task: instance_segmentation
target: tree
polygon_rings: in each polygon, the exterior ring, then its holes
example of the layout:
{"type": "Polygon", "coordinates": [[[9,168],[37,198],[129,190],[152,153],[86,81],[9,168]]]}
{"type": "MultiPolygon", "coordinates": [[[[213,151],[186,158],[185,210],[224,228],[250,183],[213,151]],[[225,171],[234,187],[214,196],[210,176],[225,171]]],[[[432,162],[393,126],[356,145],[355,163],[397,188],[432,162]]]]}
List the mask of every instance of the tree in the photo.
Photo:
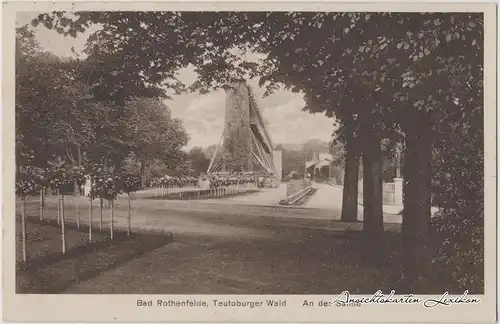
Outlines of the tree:
{"type": "Polygon", "coordinates": [[[359,148],[354,139],[349,139],[345,146],[345,154],[343,188],[343,198],[341,220],[347,222],[357,222],[358,200],[358,191],[359,163],[360,153],[359,148]]]}
{"type": "Polygon", "coordinates": [[[27,254],[26,241],[27,237],[26,230],[26,214],[25,201],[27,195],[36,193],[39,189],[39,185],[37,183],[35,179],[39,177],[38,170],[32,167],[26,166],[28,167],[19,167],[20,172],[18,174],[16,178],[16,195],[21,197],[22,201],[21,210],[21,220],[22,242],[22,258],[25,263],[27,260],[27,254]]]}
{"type": "MultiPolygon", "coordinates": [[[[59,164],[72,165],[73,170],[72,174],[75,190],[75,200],[77,212],[77,228],[80,224],[79,205],[79,188],[85,182],[82,166],[82,156],[87,152],[86,156],[92,156],[92,152],[96,153],[106,152],[105,157],[113,150],[100,149],[109,142],[109,137],[104,135],[101,129],[109,128],[109,124],[105,124],[108,113],[97,104],[89,93],[91,88],[80,80],[76,80],[79,63],[73,60],[63,60],[50,53],[42,52],[35,42],[33,34],[24,27],[17,30],[16,37],[17,48],[16,59],[16,147],[17,163],[34,165],[47,169],[55,162],[59,164]]],[[[58,223],[64,206],[58,203],[58,223]]],[[[54,188],[59,191],[59,186],[54,188]]]]}
{"type": "Polygon", "coordinates": [[[128,139],[130,150],[135,156],[140,164],[140,176],[145,182],[145,170],[153,160],[165,160],[170,163],[177,164],[180,149],[187,144],[188,137],[180,120],[171,117],[170,109],[162,102],[158,100],[145,98],[133,98],[126,103],[124,124],[127,129],[128,139]]]}
{"type": "Polygon", "coordinates": [[[89,88],[85,84],[75,81],[73,71],[75,63],[71,61],[64,61],[49,53],[42,52],[39,48],[33,45],[33,35],[26,31],[25,27],[17,30],[16,39],[18,46],[16,69],[16,132],[18,140],[17,153],[20,163],[26,155],[31,156],[31,162],[41,167],[47,167],[48,159],[51,155],[63,157],[69,161],[76,167],[81,158],[80,150],[93,140],[93,135],[91,127],[93,121],[92,116],[93,107],[90,96],[87,95],[89,88]]]}
{"type": "Polygon", "coordinates": [[[141,181],[140,177],[136,174],[130,173],[122,173],[121,180],[123,188],[122,190],[127,194],[128,198],[128,204],[127,227],[127,235],[130,236],[131,232],[131,194],[141,188],[141,181]]]}
{"type": "Polygon", "coordinates": [[[282,152],[282,171],[283,179],[285,179],[292,174],[300,175],[304,176],[305,164],[308,159],[306,156],[306,152],[302,150],[300,151],[296,151],[288,150],[284,148],[281,148],[282,152]]]}
{"type": "Polygon", "coordinates": [[[58,156],[71,163],[75,169],[82,166],[82,154],[95,163],[103,163],[110,173],[119,170],[124,159],[132,152],[139,158],[143,166],[153,159],[167,159],[172,156],[172,163],[176,164],[177,151],[187,143],[187,136],[180,121],[171,117],[168,108],[160,101],[143,98],[131,98],[123,108],[111,101],[100,101],[92,95],[95,86],[90,87],[84,82],[93,81],[83,77],[88,61],[62,60],[49,53],[44,53],[39,50],[33,35],[25,27],[17,31],[17,46],[18,50],[16,74],[16,148],[18,161],[46,167],[48,162],[58,156]]]}
{"type": "Polygon", "coordinates": [[[191,162],[188,158],[188,153],[182,151],[178,151],[176,156],[163,160],[163,161],[166,166],[167,174],[171,174],[174,176],[188,176],[194,173],[191,162]]]}
{"type": "Polygon", "coordinates": [[[114,237],[114,202],[123,189],[123,183],[121,178],[117,175],[114,176],[110,174],[104,174],[103,173],[104,177],[98,178],[94,186],[96,192],[103,198],[109,201],[111,205],[110,208],[110,238],[113,239],[114,237]]]}
{"type": "Polygon", "coordinates": [[[203,173],[207,173],[208,167],[210,163],[210,159],[205,155],[205,153],[201,147],[193,147],[188,153],[187,157],[191,164],[195,176],[198,176],[203,173]]]}
{"type": "Polygon", "coordinates": [[[58,223],[61,227],[61,233],[62,253],[65,254],[67,249],[66,240],[65,224],[64,199],[64,195],[61,191],[61,188],[66,185],[71,183],[71,178],[68,171],[62,160],[60,163],[53,165],[51,172],[49,183],[53,190],[57,191],[58,217],[58,223]]]}
{"type": "Polygon", "coordinates": [[[98,198],[100,199],[100,218],[99,229],[102,230],[103,206],[103,199],[105,195],[103,183],[104,183],[104,179],[108,179],[110,175],[102,164],[93,163],[87,160],[85,166],[90,182],[90,191],[88,192],[89,204],[89,242],[92,242],[92,232],[93,220],[92,205],[93,199],[98,198]]]}
{"type": "Polygon", "coordinates": [[[215,144],[209,146],[204,149],[205,156],[211,160],[215,152],[217,145],[215,144]]]}
{"type": "Polygon", "coordinates": [[[194,24],[190,26],[183,23],[184,13],[178,12],[74,12],[71,16],[64,12],[53,12],[49,14],[41,14],[31,23],[35,26],[41,24],[62,34],[74,37],[79,33],[84,32],[90,25],[101,24],[102,27],[89,37],[85,51],[88,57],[81,71],[81,77],[94,85],[92,93],[97,99],[106,102],[112,102],[123,108],[126,101],[133,97],[165,98],[172,91],[176,93],[182,90],[183,86],[177,79],[177,73],[181,68],[186,66],[197,57],[202,54],[203,49],[197,46],[197,41],[205,37],[201,34],[195,35],[199,32],[194,24]],[[155,48],[155,55],[149,50],[155,48]]]}
{"type": "MultiPolygon", "coordinates": [[[[478,109],[469,116],[467,124],[455,123],[447,124],[451,129],[438,135],[436,139],[432,169],[432,206],[439,206],[440,210],[433,219],[433,227],[437,243],[437,252],[433,257],[433,263],[447,269],[437,280],[450,286],[450,290],[462,290],[466,289],[479,293],[484,292],[484,167],[484,158],[483,145],[484,141],[483,120],[483,109],[478,109]]],[[[481,103],[474,100],[474,105],[481,103]]]]}
{"type": "MultiPolygon", "coordinates": [[[[77,228],[79,232],[80,226],[80,215],[79,206],[80,188],[84,185],[86,181],[85,170],[82,165],[71,168],[69,176],[74,184],[75,188],[75,194],[76,214],[77,228]]],[[[79,165],[81,165],[81,161],[80,159],[79,165]]]]}

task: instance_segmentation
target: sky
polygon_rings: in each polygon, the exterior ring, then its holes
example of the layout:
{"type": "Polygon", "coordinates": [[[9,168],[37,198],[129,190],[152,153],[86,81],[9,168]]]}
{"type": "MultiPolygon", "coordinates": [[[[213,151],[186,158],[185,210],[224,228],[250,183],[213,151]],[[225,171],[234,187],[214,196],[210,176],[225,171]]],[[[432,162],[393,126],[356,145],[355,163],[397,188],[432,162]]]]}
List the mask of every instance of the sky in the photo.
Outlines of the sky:
{"type": "MultiPolygon", "coordinates": [[[[317,139],[329,141],[333,132],[333,121],[322,114],[311,114],[300,110],[304,107],[303,95],[284,90],[277,91],[272,95],[262,99],[265,89],[259,87],[256,79],[247,81],[253,89],[272,140],[276,144],[283,143],[300,144],[312,139],[317,139]]],[[[196,146],[206,147],[218,143],[223,130],[226,94],[222,89],[205,95],[191,94],[174,95],[171,100],[165,100],[166,105],[170,108],[173,116],[182,120],[185,128],[190,138],[186,150],[196,146]]],[[[86,40],[93,30],[87,32],[74,38],[62,36],[56,32],[40,26],[36,28],[31,27],[35,32],[36,37],[42,48],[62,57],[75,56],[71,50],[72,46],[76,53],[80,53],[84,48],[86,40]]],[[[26,12],[19,12],[16,18],[17,26],[29,24],[32,19],[36,17],[38,13],[26,12]]],[[[188,85],[196,79],[196,74],[191,68],[185,68],[179,74],[181,81],[188,85]]]]}

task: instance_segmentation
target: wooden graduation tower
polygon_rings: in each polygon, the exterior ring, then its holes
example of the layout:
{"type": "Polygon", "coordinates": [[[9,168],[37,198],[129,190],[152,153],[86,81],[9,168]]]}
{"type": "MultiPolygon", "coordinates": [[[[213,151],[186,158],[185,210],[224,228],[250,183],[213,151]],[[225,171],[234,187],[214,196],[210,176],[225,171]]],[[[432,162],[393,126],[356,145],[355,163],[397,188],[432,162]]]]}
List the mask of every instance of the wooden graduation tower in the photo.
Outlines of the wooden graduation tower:
{"type": "Polygon", "coordinates": [[[223,133],[212,158],[207,173],[212,174],[216,173],[220,174],[237,172],[259,174],[272,177],[281,180],[281,151],[275,151],[252,90],[245,82],[240,82],[229,85],[226,90],[226,98],[225,121],[223,133]]]}

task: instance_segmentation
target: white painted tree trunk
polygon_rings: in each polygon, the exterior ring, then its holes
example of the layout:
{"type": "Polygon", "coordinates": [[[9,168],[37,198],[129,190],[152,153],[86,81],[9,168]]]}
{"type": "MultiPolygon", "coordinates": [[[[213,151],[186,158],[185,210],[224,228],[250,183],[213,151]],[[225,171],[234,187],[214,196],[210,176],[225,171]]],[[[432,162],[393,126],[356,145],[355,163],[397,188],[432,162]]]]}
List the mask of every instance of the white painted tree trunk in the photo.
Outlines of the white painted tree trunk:
{"type": "Polygon", "coordinates": [[[131,193],[129,193],[128,196],[128,215],[127,220],[128,224],[127,231],[127,235],[130,236],[131,232],[131,193]]]}
{"type": "Polygon", "coordinates": [[[23,261],[26,262],[27,260],[26,241],[26,224],[25,205],[25,197],[22,198],[21,212],[22,238],[22,253],[23,261]]]}
{"type": "Polygon", "coordinates": [[[60,192],[58,188],[57,190],[57,221],[58,225],[60,225],[61,211],[60,196],[60,192]]]}
{"type": "Polygon", "coordinates": [[[110,229],[110,234],[112,240],[114,237],[114,201],[110,201],[111,206],[110,209],[111,220],[110,229]]]}
{"type": "Polygon", "coordinates": [[[65,225],[64,204],[64,195],[61,195],[61,229],[62,247],[62,253],[65,254],[66,252],[66,244],[65,225]]]}
{"type": "Polygon", "coordinates": [[[79,200],[80,192],[79,187],[77,183],[74,184],[75,190],[75,195],[76,213],[76,217],[77,229],[79,232],[80,228],[80,219],[79,204],[79,200]]]}
{"type": "Polygon", "coordinates": [[[44,220],[43,219],[44,206],[43,205],[44,201],[43,203],[43,189],[44,191],[43,186],[41,190],[40,188],[40,216],[39,214],[40,218],[40,221],[44,220]]]}
{"type": "Polygon", "coordinates": [[[99,230],[102,231],[103,217],[103,198],[100,198],[100,217],[99,226],[99,230]]]}
{"type": "MultiPolygon", "coordinates": [[[[92,199],[90,195],[89,193],[89,196],[89,231],[89,242],[92,242],[92,199]]],[[[90,181],[90,188],[89,192],[90,194],[90,192],[92,188],[92,181],[90,181]]]]}

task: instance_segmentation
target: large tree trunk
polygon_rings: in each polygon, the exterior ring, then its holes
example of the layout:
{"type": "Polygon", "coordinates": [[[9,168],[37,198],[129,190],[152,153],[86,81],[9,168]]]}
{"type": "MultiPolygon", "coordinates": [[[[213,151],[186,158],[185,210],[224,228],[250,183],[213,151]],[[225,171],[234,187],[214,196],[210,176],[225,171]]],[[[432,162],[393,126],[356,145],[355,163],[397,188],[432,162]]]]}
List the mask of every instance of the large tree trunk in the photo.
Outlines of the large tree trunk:
{"type": "Polygon", "coordinates": [[[431,225],[431,172],[432,150],[432,136],[430,130],[421,129],[419,132],[411,133],[406,135],[406,144],[404,172],[404,204],[402,238],[403,238],[403,272],[405,288],[412,290],[419,279],[419,274],[426,266],[429,261],[428,248],[431,225]]]}
{"type": "Polygon", "coordinates": [[[386,251],[384,241],[383,213],[382,164],[381,135],[374,125],[370,117],[363,121],[362,127],[363,135],[362,139],[363,183],[363,232],[365,256],[366,260],[371,263],[375,263],[384,262],[384,258],[386,251]]]}
{"type": "Polygon", "coordinates": [[[357,222],[358,198],[358,187],[359,165],[359,158],[358,149],[352,139],[348,139],[346,146],[346,157],[344,177],[343,190],[342,213],[341,220],[345,222],[357,222]]]}

